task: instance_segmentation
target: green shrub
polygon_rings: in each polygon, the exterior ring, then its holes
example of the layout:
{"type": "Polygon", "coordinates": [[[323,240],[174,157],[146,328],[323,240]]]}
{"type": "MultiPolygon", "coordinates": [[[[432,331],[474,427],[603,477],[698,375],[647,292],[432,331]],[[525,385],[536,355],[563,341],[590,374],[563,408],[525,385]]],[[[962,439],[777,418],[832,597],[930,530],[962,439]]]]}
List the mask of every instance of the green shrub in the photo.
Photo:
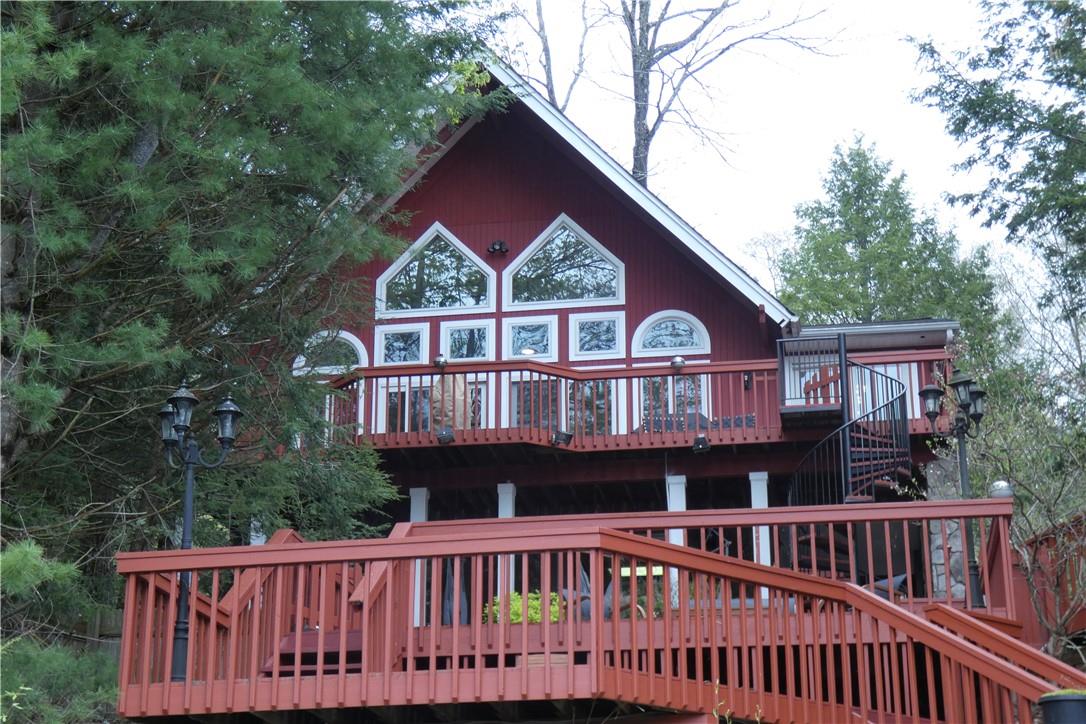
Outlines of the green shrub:
{"type": "MultiPolygon", "coordinates": [[[[542,594],[538,591],[532,591],[527,594],[527,613],[528,623],[540,623],[542,619],[542,594]]],[[[519,592],[514,591],[509,593],[509,619],[511,623],[522,623],[524,610],[524,603],[519,592]]],[[[495,597],[483,612],[483,623],[500,621],[501,607],[501,597],[495,597]]],[[[561,605],[560,599],[557,593],[552,591],[550,595],[550,606],[549,614],[550,622],[555,622],[559,620],[561,605]]]]}
{"type": "Polygon", "coordinates": [[[58,643],[45,646],[27,636],[5,641],[0,650],[0,668],[3,672],[2,690],[0,694],[0,722],[7,724],[67,724],[120,721],[114,709],[117,696],[117,663],[114,654],[101,651],[83,651],[58,643]]]}

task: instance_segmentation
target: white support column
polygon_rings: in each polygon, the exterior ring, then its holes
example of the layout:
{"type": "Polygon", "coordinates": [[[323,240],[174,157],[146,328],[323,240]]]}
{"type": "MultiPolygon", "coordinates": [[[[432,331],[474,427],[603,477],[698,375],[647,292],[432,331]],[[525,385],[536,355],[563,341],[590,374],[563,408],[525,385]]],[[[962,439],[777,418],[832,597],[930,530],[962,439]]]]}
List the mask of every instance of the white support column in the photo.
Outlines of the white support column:
{"type": "Polygon", "coordinates": [[[497,484],[498,504],[498,518],[511,518],[515,517],[516,485],[510,482],[505,482],[497,484]]]}
{"type": "MultiPolygon", "coordinates": [[[[667,508],[669,512],[681,512],[687,510],[686,491],[687,480],[685,475],[667,475],[665,479],[667,508]]],[[[672,605],[678,607],[679,580],[677,568],[670,568],[669,575],[672,605]]],[[[668,529],[668,543],[681,546],[685,545],[685,529],[668,529]]]]}
{"type": "MultiPolygon", "coordinates": [[[[686,493],[687,480],[685,475],[668,475],[665,479],[667,508],[668,512],[681,512],[687,510],[686,493]]],[[[677,545],[684,545],[684,531],[680,529],[670,529],[668,533],[668,542],[677,545]]]]}
{"type": "MultiPolygon", "coordinates": [[[[751,509],[768,509],[768,473],[763,471],[749,473],[751,496],[751,509]]],[[[755,532],[756,539],[755,546],[755,562],[765,565],[771,565],[771,552],[769,526],[758,526],[755,532]]]]}
{"type": "MultiPolygon", "coordinates": [[[[427,487],[411,487],[409,491],[410,510],[409,515],[409,522],[424,522],[428,520],[428,511],[429,491],[427,487]]],[[[422,587],[423,577],[423,560],[417,560],[415,564],[414,581],[415,598],[413,604],[413,618],[415,626],[421,626],[423,593],[422,587]]]]}
{"type": "MultiPolygon", "coordinates": [[[[515,518],[516,485],[508,481],[497,484],[498,504],[497,518],[515,518]]],[[[509,590],[515,577],[516,563],[516,556],[499,556],[498,575],[499,573],[498,590],[502,592],[509,590]]]]}
{"type": "MultiPolygon", "coordinates": [[[[768,509],[768,473],[764,471],[749,472],[751,496],[751,509],[768,509]]],[[[755,537],[754,548],[755,562],[765,565],[771,565],[771,546],[769,526],[757,526],[754,532],[755,537]]],[[[769,600],[768,589],[761,588],[761,597],[763,601],[769,600]]]]}

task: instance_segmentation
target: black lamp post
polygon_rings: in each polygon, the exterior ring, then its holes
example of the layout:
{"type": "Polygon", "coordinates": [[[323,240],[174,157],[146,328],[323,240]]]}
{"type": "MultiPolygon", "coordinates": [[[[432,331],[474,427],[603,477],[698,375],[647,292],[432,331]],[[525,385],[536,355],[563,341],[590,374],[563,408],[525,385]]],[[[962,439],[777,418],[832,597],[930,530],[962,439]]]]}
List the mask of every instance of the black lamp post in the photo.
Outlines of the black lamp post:
{"type": "MultiPolygon", "coordinates": [[[[963,500],[972,498],[967,456],[967,438],[977,438],[981,421],[985,414],[986,392],[980,388],[973,379],[956,367],[948,383],[953,392],[957,408],[955,412],[951,433],[957,440],[961,490],[963,500]]],[[[981,578],[973,544],[972,520],[968,520],[965,527],[965,542],[972,607],[984,607],[981,578]]],[[[939,386],[928,384],[918,392],[924,408],[924,412],[931,425],[932,433],[936,435],[935,422],[940,413],[944,391],[939,386]]]]}
{"type": "MultiPolygon", "coordinates": [[[[195,472],[196,467],[216,468],[224,463],[233,446],[236,436],[237,422],[243,413],[228,394],[213,411],[218,421],[218,440],[222,451],[217,461],[211,462],[205,461],[195,437],[190,433],[192,414],[199,400],[187,387],[187,383],[183,380],[180,386],[168,399],[159,412],[165,460],[172,469],[184,468],[184,489],[181,550],[192,549],[193,507],[195,472]]],[[[171,681],[184,681],[186,672],[189,631],[189,571],[181,572],[178,611],[174,629],[171,674],[171,681]]]]}

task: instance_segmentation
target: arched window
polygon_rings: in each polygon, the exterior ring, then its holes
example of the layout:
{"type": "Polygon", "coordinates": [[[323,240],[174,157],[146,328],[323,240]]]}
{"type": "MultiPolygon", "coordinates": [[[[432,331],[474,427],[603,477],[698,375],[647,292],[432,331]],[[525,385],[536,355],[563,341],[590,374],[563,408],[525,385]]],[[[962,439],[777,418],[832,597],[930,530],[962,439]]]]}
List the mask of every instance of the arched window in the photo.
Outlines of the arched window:
{"type": "Polygon", "coordinates": [[[508,307],[525,309],[618,304],[623,302],[624,266],[620,261],[583,229],[563,214],[538,237],[505,272],[504,304],[508,307]]]}
{"type": "Polygon", "coordinates": [[[642,322],[635,332],[634,339],[633,355],[642,357],[655,356],[663,356],[677,352],[691,354],[710,352],[710,341],[707,329],[698,319],[687,313],[676,310],[666,310],[652,315],[642,322]]]}
{"type": "Polygon", "coordinates": [[[304,353],[296,357],[291,368],[295,375],[335,375],[344,374],[356,368],[368,366],[368,354],[360,339],[347,331],[334,332],[330,331],[321,331],[310,337],[306,344],[304,353]]]}
{"type": "Polygon", "coordinates": [[[483,261],[440,224],[436,223],[415,242],[377,281],[377,316],[385,318],[456,314],[468,311],[493,311],[495,307],[493,293],[495,274],[483,261]]]}

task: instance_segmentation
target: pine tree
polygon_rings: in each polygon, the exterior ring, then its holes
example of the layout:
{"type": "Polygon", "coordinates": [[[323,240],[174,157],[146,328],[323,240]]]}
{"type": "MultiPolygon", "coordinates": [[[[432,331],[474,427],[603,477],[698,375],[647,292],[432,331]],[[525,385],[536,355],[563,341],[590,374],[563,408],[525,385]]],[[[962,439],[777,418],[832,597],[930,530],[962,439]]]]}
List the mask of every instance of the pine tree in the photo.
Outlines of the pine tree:
{"type": "Polygon", "coordinates": [[[824,198],[797,206],[793,246],[784,249],[774,263],[781,298],[807,323],[841,323],[882,321],[945,316],[962,321],[963,330],[975,341],[990,341],[996,337],[999,317],[987,256],[983,248],[962,258],[955,234],[941,230],[935,218],[916,210],[902,173],[894,174],[891,164],[878,156],[875,149],[858,139],[848,148],[837,147],[823,182],[824,198]]]}
{"type": "MultiPolygon", "coordinates": [[[[288,451],[295,436],[320,432],[323,386],[290,373],[291,360],[328,318],[365,319],[369,294],[364,282],[329,273],[396,249],[376,202],[398,186],[413,151],[431,141],[443,120],[464,118],[486,105],[477,88],[484,82],[474,62],[487,27],[466,24],[453,2],[381,3],[3,3],[1,129],[3,148],[2,354],[3,541],[35,538],[53,559],[80,562],[92,599],[116,604],[113,551],[166,545],[176,526],[180,486],[162,464],[155,412],[184,374],[206,403],[231,390],[245,411],[246,448],[224,474],[200,476],[197,495],[197,543],[224,543],[247,530],[252,517],[272,526],[290,522],[321,538],[366,532],[357,517],[393,494],[372,450],[350,447],[309,457],[288,451]]],[[[201,427],[209,423],[209,403],[194,416],[201,427]]],[[[198,429],[213,446],[212,430],[198,429]]]]}

